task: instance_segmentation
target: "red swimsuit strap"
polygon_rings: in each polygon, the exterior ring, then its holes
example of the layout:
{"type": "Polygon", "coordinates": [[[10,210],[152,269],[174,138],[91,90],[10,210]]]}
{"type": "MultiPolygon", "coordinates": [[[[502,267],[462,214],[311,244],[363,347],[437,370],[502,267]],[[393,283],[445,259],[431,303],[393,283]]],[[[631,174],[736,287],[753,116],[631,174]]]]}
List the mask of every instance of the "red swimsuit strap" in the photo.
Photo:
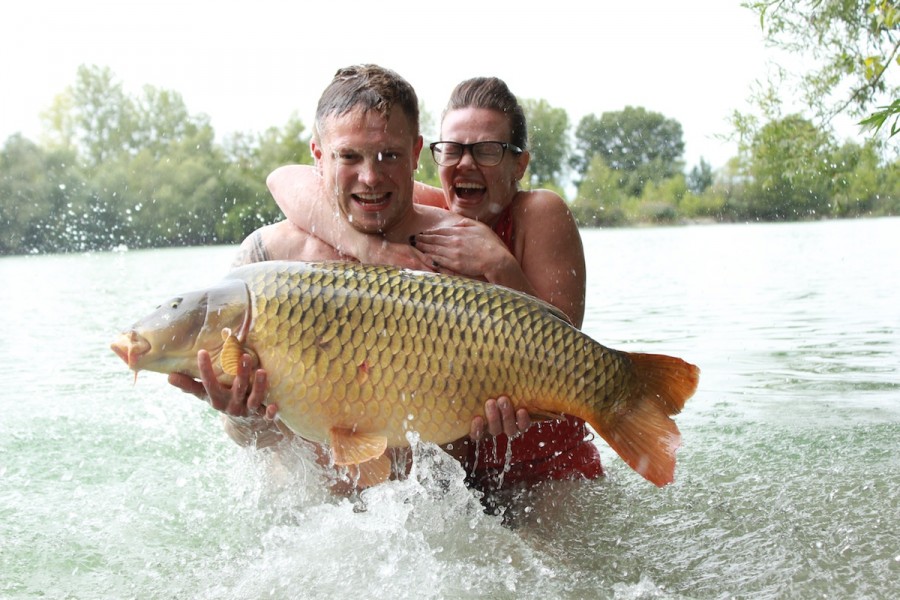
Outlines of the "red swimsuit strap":
{"type": "Polygon", "coordinates": [[[492,227],[492,229],[504,243],[512,253],[514,250],[513,246],[514,240],[513,222],[511,214],[511,203],[501,213],[498,219],[492,227]]]}

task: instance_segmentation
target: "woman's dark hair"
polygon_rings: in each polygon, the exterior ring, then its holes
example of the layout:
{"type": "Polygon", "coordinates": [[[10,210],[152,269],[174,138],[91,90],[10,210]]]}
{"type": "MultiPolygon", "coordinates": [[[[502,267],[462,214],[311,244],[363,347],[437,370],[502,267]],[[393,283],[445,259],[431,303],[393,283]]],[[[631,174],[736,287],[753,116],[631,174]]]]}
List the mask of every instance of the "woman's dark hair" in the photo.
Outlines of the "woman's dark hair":
{"type": "Polygon", "coordinates": [[[527,124],[524,110],[515,96],[501,79],[494,77],[477,77],[463,81],[455,87],[443,115],[452,110],[467,108],[477,108],[495,110],[506,114],[510,122],[511,136],[510,142],[523,149],[527,149],[527,124]]]}

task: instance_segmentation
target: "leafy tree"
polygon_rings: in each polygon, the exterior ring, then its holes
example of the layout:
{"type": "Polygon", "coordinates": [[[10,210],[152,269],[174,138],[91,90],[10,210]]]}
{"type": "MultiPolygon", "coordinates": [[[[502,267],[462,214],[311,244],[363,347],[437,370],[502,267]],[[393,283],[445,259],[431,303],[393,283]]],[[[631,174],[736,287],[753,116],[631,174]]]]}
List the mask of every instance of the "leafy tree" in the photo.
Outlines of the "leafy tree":
{"type": "Polygon", "coordinates": [[[552,183],[558,185],[564,173],[565,163],[569,150],[569,140],[568,136],[569,122],[568,115],[564,109],[551,107],[546,100],[525,99],[522,103],[528,124],[529,149],[531,156],[529,165],[530,183],[535,187],[545,186],[552,183]]]}
{"type": "Polygon", "coordinates": [[[571,164],[578,174],[583,177],[595,156],[600,156],[609,168],[621,173],[621,186],[628,195],[639,197],[646,182],[663,180],[681,172],[683,165],[681,160],[684,150],[682,126],[677,121],[639,107],[628,107],[621,111],[603,113],[599,119],[591,113],[582,118],[576,130],[576,155],[571,164]]]}
{"type": "Polygon", "coordinates": [[[693,167],[688,175],[686,182],[688,188],[692,193],[697,195],[701,194],[713,184],[714,180],[714,176],[713,171],[709,163],[701,156],[699,164],[693,167]]]}
{"type": "Polygon", "coordinates": [[[603,159],[597,156],[592,161],[578,189],[578,194],[571,207],[574,216],[578,225],[588,227],[622,225],[627,220],[623,204],[627,197],[621,188],[619,174],[610,168],[603,159]]]}
{"type": "Polygon", "coordinates": [[[832,177],[832,201],[834,215],[844,217],[854,217],[872,215],[890,215],[900,213],[900,190],[896,185],[896,180],[892,183],[892,173],[897,173],[898,163],[882,165],[877,145],[873,140],[861,145],[851,142],[846,142],[836,150],[832,158],[834,173],[832,177]]]}
{"type": "Polygon", "coordinates": [[[678,208],[688,191],[686,180],[683,174],[679,173],[666,179],[648,182],[643,189],[640,200],[636,206],[636,217],[640,222],[661,223],[670,223],[676,221],[678,216],[678,208]]]}
{"type": "Polygon", "coordinates": [[[83,182],[84,178],[75,164],[75,154],[69,149],[55,148],[47,151],[19,134],[9,138],[0,152],[0,231],[0,254],[16,254],[38,252],[52,252],[70,249],[90,249],[90,241],[79,226],[80,207],[90,195],[83,182]]]}
{"type": "MultiPolygon", "coordinates": [[[[208,116],[191,116],[180,93],[151,86],[145,86],[141,97],[134,101],[134,132],[132,136],[134,148],[151,151],[159,158],[173,145],[183,140],[197,136],[200,130],[212,131],[208,116]]],[[[203,145],[209,149],[209,139],[203,145]]]]}
{"type": "Polygon", "coordinates": [[[225,195],[222,173],[226,167],[213,145],[213,130],[209,127],[198,129],[191,135],[168,144],[160,158],[152,147],[141,149],[133,159],[108,163],[98,177],[110,203],[115,205],[119,212],[128,216],[130,227],[126,238],[118,243],[141,246],[196,245],[220,241],[216,234],[216,225],[222,214],[225,195]],[[108,194],[108,190],[115,190],[115,194],[108,194]]]}
{"type": "Polygon", "coordinates": [[[217,229],[219,237],[224,240],[236,242],[260,226],[280,220],[283,216],[270,194],[265,184],[266,177],[277,167],[288,163],[309,164],[313,163],[309,147],[309,136],[303,123],[296,115],[292,115],[282,129],[271,127],[260,135],[244,134],[235,134],[226,141],[225,152],[228,165],[222,175],[225,187],[224,212],[217,229]]]}
{"type": "Polygon", "coordinates": [[[900,4],[895,0],[807,0],[795,2],[780,0],[756,0],[742,3],[758,14],[768,42],[773,46],[802,57],[803,73],[789,76],[801,96],[802,104],[813,107],[818,123],[828,122],[834,115],[844,112],[860,117],[880,98],[892,98],[893,102],[879,109],[863,122],[876,129],[892,118],[891,136],[899,131],[897,119],[900,115],[900,90],[896,77],[900,60],[900,4]]]}
{"type": "Polygon", "coordinates": [[[81,66],[78,70],[75,84],[67,88],[44,115],[44,122],[55,142],[64,147],[74,146],[89,167],[97,167],[112,156],[133,151],[139,143],[135,130],[138,117],[133,100],[127,96],[109,68],[81,66]]]}
{"type": "Polygon", "coordinates": [[[751,210],[753,216],[767,220],[805,218],[829,215],[831,211],[829,206],[830,186],[833,169],[831,158],[834,148],[834,143],[830,135],[820,130],[810,121],[798,115],[793,115],[768,123],[761,129],[752,142],[750,172],[753,179],[751,187],[754,203],[751,210]]]}
{"type": "Polygon", "coordinates": [[[679,214],[688,219],[721,219],[726,202],[726,190],[720,188],[714,185],[707,188],[700,194],[695,194],[689,190],[684,194],[678,207],[679,214]]]}
{"type": "Polygon", "coordinates": [[[420,154],[418,166],[415,177],[419,182],[436,187],[441,187],[437,164],[434,161],[430,151],[429,144],[440,139],[440,133],[439,128],[433,115],[426,108],[424,104],[420,101],[419,107],[420,119],[420,132],[424,139],[423,151],[420,154]]]}
{"type": "Polygon", "coordinates": [[[876,197],[872,211],[872,215],[895,216],[900,216],[900,160],[894,160],[882,169],[879,186],[880,190],[876,197]]]}

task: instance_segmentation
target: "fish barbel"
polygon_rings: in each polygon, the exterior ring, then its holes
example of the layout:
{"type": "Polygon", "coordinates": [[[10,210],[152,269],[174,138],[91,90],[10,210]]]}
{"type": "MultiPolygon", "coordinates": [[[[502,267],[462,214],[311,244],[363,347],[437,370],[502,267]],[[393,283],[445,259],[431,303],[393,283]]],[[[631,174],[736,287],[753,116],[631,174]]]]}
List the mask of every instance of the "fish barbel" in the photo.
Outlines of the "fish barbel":
{"type": "Polygon", "coordinates": [[[276,403],[280,420],[301,437],[330,446],[335,465],[357,466],[374,484],[386,477],[391,466],[385,449],[408,446],[406,433],[414,429],[423,441],[443,444],[467,436],[473,416],[483,415],[484,400],[504,395],[539,419],[569,414],[585,420],[636,471],[659,487],[672,482],[680,433],[670,416],[679,412],[698,386],[699,368],[678,358],[656,354],[629,353],[606,348],[572,326],[558,309],[523,293],[465,278],[353,263],[313,263],[272,261],[238,267],[217,285],[170,299],[118,337],[111,347],[135,372],[183,373],[198,378],[197,351],[208,350],[221,383],[230,384],[242,354],[249,353],[268,374],[267,403],[276,403]]]}

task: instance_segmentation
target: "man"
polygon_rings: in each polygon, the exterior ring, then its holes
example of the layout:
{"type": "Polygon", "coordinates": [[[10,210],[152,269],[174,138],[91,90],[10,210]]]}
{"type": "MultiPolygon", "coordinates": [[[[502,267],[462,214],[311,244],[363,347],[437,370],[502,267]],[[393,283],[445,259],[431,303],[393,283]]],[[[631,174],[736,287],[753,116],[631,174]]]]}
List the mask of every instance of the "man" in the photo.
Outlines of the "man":
{"type": "MultiPolygon", "coordinates": [[[[413,203],[414,174],[423,142],[418,126],[418,100],[412,87],[396,73],[373,64],[340,69],[319,100],[311,148],[318,172],[341,217],[341,224],[390,242],[403,242],[425,230],[458,223],[461,218],[447,211],[413,203]]],[[[256,370],[249,395],[249,357],[244,357],[232,386],[228,388],[220,385],[215,377],[208,353],[202,351],[198,354],[201,382],[179,374],[170,375],[169,382],[184,390],[209,399],[211,406],[226,414],[225,429],[237,443],[269,446],[292,434],[278,428],[273,419],[278,407],[270,406],[260,415],[266,382],[264,369],[256,370]]],[[[340,251],[285,221],[257,229],[244,240],[235,265],[268,260],[324,260],[345,258],[340,251]]],[[[514,412],[508,398],[487,400],[485,408],[486,428],[489,433],[513,435],[525,430],[530,423],[525,411],[514,412]]],[[[485,421],[477,416],[472,423],[471,436],[478,440],[485,431],[485,421]]]]}

